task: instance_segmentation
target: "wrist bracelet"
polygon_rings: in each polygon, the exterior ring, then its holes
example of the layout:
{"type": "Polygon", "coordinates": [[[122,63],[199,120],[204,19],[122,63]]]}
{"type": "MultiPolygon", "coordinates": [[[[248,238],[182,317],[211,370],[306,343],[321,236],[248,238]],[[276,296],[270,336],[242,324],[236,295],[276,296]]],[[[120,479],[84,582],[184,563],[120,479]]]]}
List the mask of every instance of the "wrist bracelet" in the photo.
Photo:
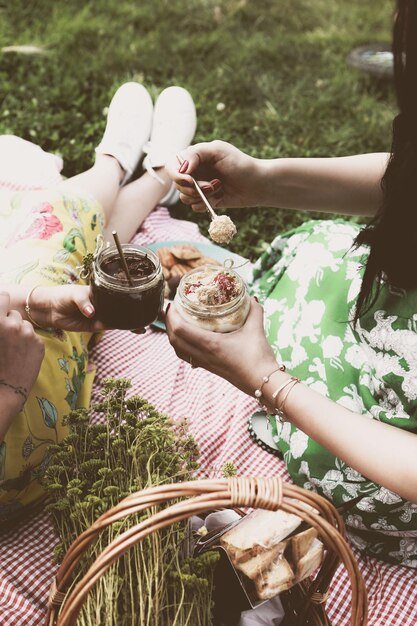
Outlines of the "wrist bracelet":
{"type": "Polygon", "coordinates": [[[292,382],[293,378],[292,376],[285,381],[273,392],[272,397],[273,404],[274,402],[280,392],[292,382]]]}
{"type": "Polygon", "coordinates": [[[0,379],[0,385],[2,385],[11,389],[16,395],[20,395],[23,399],[24,402],[26,402],[28,393],[26,388],[22,386],[18,385],[16,386],[11,384],[7,382],[2,379],[0,379]]]}
{"type": "Polygon", "coordinates": [[[38,286],[39,285],[36,285],[30,289],[27,295],[26,299],[26,303],[24,309],[26,313],[28,319],[32,324],[35,327],[42,330],[42,327],[32,318],[31,314],[31,310],[29,305],[29,301],[30,297],[34,291],[38,286]]]}
{"type": "Polygon", "coordinates": [[[260,406],[263,407],[261,400],[260,400],[263,394],[262,390],[264,385],[269,382],[270,379],[273,374],[279,371],[285,372],[283,371],[287,370],[285,365],[281,365],[281,366],[273,370],[269,375],[265,376],[262,378],[262,382],[259,388],[255,389],[254,396],[260,406]]]}
{"type": "Polygon", "coordinates": [[[285,410],[285,404],[289,394],[295,385],[301,382],[299,378],[295,377],[291,377],[286,383],[286,384],[280,387],[276,392],[275,398],[285,388],[287,388],[284,396],[279,406],[275,410],[274,412],[278,421],[282,424],[286,422],[284,408],[285,410]]]}

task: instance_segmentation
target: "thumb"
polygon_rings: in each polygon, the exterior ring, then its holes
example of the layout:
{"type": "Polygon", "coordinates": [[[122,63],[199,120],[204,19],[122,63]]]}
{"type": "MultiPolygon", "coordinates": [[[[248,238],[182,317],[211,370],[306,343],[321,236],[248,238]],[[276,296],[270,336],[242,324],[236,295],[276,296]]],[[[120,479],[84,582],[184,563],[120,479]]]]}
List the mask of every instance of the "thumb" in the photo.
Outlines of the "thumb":
{"type": "Polygon", "coordinates": [[[254,297],[251,301],[251,308],[247,319],[245,323],[246,328],[254,330],[254,331],[259,328],[264,328],[264,310],[263,306],[259,304],[257,299],[254,297]]]}
{"type": "Polygon", "coordinates": [[[75,301],[77,306],[80,311],[85,317],[90,318],[95,315],[95,309],[89,297],[88,293],[84,293],[79,295],[78,294],[75,301]]]}

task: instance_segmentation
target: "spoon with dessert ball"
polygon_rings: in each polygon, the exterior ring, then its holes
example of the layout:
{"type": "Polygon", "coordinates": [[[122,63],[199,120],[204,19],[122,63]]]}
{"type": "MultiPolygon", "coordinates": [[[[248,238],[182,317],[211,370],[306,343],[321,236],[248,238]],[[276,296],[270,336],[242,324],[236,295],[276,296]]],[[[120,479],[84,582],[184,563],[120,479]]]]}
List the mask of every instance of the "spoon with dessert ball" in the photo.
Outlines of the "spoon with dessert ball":
{"type": "MultiPolygon", "coordinates": [[[[218,216],[211,205],[194,177],[190,175],[194,186],[200,197],[203,202],[204,203],[211,218],[211,222],[208,231],[211,238],[214,242],[222,244],[228,244],[233,238],[236,235],[237,231],[236,227],[232,220],[227,215],[218,216]]],[[[183,159],[177,154],[177,161],[182,165],[183,159]]]]}

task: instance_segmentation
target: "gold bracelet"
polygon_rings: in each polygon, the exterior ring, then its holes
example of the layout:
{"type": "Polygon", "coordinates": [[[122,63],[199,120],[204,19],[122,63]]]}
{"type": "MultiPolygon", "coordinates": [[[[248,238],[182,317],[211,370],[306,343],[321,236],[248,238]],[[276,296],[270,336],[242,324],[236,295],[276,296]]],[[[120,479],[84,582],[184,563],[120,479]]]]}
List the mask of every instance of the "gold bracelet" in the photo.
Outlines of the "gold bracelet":
{"type": "Polygon", "coordinates": [[[35,289],[40,285],[36,285],[30,289],[27,295],[26,299],[26,303],[24,309],[26,313],[28,319],[32,324],[35,327],[42,330],[42,327],[32,318],[31,314],[31,310],[29,304],[30,297],[35,289]]]}
{"type": "Polygon", "coordinates": [[[287,370],[285,365],[281,365],[281,366],[272,371],[269,375],[265,376],[262,378],[262,382],[259,388],[255,389],[254,396],[260,406],[263,407],[263,405],[261,401],[261,398],[263,394],[262,390],[264,385],[265,384],[270,381],[271,376],[279,371],[285,372],[283,371],[287,370]]]}
{"type": "Polygon", "coordinates": [[[294,377],[290,377],[284,382],[273,392],[272,397],[272,404],[274,404],[274,402],[280,392],[292,382],[293,378],[294,377]]]}
{"type": "Polygon", "coordinates": [[[286,401],[291,391],[295,385],[301,382],[299,378],[295,377],[291,377],[291,379],[279,390],[277,394],[282,391],[284,387],[287,387],[287,390],[283,399],[279,406],[275,410],[275,414],[279,422],[282,424],[286,422],[284,409],[286,401]]]}

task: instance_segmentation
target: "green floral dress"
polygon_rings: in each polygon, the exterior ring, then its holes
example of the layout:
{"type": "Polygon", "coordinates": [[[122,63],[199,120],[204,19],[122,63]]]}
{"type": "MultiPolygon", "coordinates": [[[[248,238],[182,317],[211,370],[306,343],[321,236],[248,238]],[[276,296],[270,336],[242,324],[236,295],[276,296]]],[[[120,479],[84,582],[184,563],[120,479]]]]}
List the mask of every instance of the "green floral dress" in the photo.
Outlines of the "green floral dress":
{"type": "MultiPolygon", "coordinates": [[[[362,279],[366,248],[351,249],[352,243],[360,227],[349,221],[310,221],[290,232],[276,238],[255,266],[253,289],[265,306],[267,336],[277,355],[291,373],[313,389],[351,410],[412,432],[417,429],[417,290],[407,291],[395,289],[384,283],[376,302],[355,328],[351,322],[362,279]]],[[[282,452],[290,474],[296,484],[318,492],[332,500],[337,506],[359,496],[365,496],[344,516],[351,540],[362,551],[385,560],[417,568],[417,506],[369,480],[334,456],[290,423],[280,424],[270,416],[275,441],[282,452]]]]}

